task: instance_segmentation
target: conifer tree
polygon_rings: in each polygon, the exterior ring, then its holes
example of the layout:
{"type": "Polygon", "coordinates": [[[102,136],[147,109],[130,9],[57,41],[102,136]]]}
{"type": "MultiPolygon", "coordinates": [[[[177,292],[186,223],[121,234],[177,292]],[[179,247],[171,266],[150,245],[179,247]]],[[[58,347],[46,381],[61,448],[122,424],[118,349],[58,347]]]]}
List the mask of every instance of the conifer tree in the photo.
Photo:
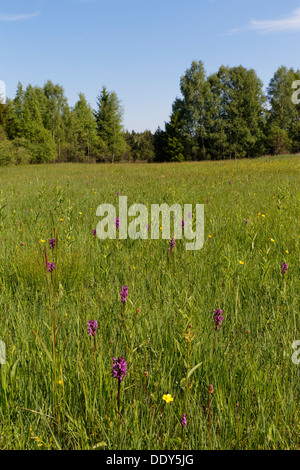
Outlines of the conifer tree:
{"type": "Polygon", "coordinates": [[[122,126],[123,109],[120,104],[120,102],[115,92],[109,92],[104,85],[97,99],[97,109],[95,113],[95,116],[97,124],[98,134],[104,146],[105,152],[109,160],[113,162],[117,159],[119,159],[126,149],[126,142],[124,137],[123,124],[122,126]]]}
{"type": "Polygon", "coordinates": [[[96,157],[97,151],[97,147],[99,147],[99,138],[97,132],[97,124],[91,106],[87,102],[85,96],[81,93],[79,93],[79,99],[76,103],[74,109],[75,118],[74,123],[74,131],[76,135],[76,140],[80,150],[84,153],[87,161],[89,161],[91,157],[96,157]]]}

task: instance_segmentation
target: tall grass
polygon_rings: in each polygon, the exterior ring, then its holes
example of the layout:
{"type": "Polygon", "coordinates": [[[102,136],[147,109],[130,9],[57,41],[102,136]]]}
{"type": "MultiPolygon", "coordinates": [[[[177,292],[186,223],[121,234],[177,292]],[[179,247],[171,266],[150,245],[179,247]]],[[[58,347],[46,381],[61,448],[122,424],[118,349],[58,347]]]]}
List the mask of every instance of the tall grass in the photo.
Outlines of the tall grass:
{"type": "Polygon", "coordinates": [[[75,165],[69,164],[5,168],[0,170],[0,339],[6,343],[6,365],[0,365],[0,449],[299,449],[300,439],[299,400],[299,367],[292,362],[292,342],[300,338],[299,325],[299,158],[290,156],[278,158],[222,162],[146,165],[75,165]],[[171,257],[168,240],[100,240],[91,233],[97,224],[96,209],[102,202],[118,206],[117,192],[128,197],[128,205],[138,202],[150,207],[153,203],[205,204],[205,242],[201,251],[185,251],[185,240],[177,240],[171,257]],[[122,356],[127,360],[128,373],[121,384],[118,409],[118,384],[111,374],[112,358],[122,356]],[[213,309],[222,308],[224,320],[219,331],[214,330],[213,309]],[[87,330],[87,320],[98,320],[96,336],[97,349],[87,330]],[[129,294],[124,315],[120,294],[123,285],[128,286],[129,294]],[[45,266],[45,247],[49,260],[57,266],[51,274],[45,266]],[[49,250],[49,238],[57,239],[55,250],[49,250]],[[179,421],[183,413],[187,414],[187,427],[182,426],[179,421]],[[165,394],[171,394],[174,400],[168,404],[161,398],[165,394]],[[285,274],[280,274],[283,260],[290,266],[285,274]],[[211,383],[214,391],[208,392],[211,383]]]}

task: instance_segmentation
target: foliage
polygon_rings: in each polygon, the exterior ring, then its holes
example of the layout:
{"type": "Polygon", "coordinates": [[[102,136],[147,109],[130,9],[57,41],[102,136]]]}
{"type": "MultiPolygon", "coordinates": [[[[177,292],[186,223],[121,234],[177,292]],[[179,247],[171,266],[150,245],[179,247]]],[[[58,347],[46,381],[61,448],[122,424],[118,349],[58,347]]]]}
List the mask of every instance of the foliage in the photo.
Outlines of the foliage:
{"type": "Polygon", "coordinates": [[[292,90],[292,85],[294,81],[299,80],[300,74],[300,69],[296,71],[292,68],[288,69],[285,65],[278,68],[270,82],[267,92],[270,105],[270,109],[268,115],[268,130],[270,133],[271,144],[270,148],[272,152],[279,153],[290,148],[297,152],[300,148],[300,104],[294,104],[291,98],[292,90]],[[278,147],[271,142],[275,139],[274,134],[277,134],[277,138],[284,144],[279,143],[278,147]]]}
{"type": "Polygon", "coordinates": [[[14,99],[6,99],[5,103],[0,105],[0,124],[8,141],[22,139],[27,152],[21,159],[19,145],[2,144],[0,165],[16,162],[43,163],[48,162],[95,162],[136,161],[145,162],[217,160],[257,157],[267,153],[276,154],[288,152],[296,153],[300,151],[300,105],[292,101],[293,83],[300,78],[300,70],[280,66],[270,81],[266,95],[263,91],[263,85],[255,71],[242,66],[230,67],[222,65],[217,72],[207,76],[203,62],[195,60],[180,78],[180,96],[174,100],[169,120],[162,130],[159,126],[153,134],[149,129],[142,132],[123,130],[123,108],[117,94],[103,86],[97,99],[96,110],[93,110],[83,94],[79,92],[79,100],[70,108],[63,87],[48,80],[43,87],[28,85],[25,89],[19,81],[14,99]],[[18,155],[14,155],[17,148],[18,155]]]}
{"type": "Polygon", "coordinates": [[[130,134],[127,130],[125,133],[125,139],[127,143],[128,147],[128,153],[126,159],[134,161],[144,161],[151,162],[155,160],[154,137],[151,131],[147,130],[139,133],[134,131],[133,130],[130,134]]]}
{"type": "MultiPolygon", "coordinates": [[[[186,148],[182,152],[186,159],[200,160],[207,159],[233,158],[250,157],[261,155],[263,147],[265,118],[265,111],[264,107],[265,99],[262,90],[262,83],[258,78],[254,70],[248,70],[241,66],[232,68],[221,66],[217,74],[206,77],[203,62],[194,62],[181,78],[180,88],[183,98],[175,100],[170,121],[166,126],[167,140],[172,140],[173,125],[175,119],[180,130],[176,138],[177,145],[186,148]]],[[[171,155],[172,149],[166,152],[171,155]]]]}
{"type": "Polygon", "coordinates": [[[98,130],[98,134],[105,146],[107,157],[113,162],[120,159],[121,155],[126,151],[126,142],[124,136],[122,122],[123,109],[122,108],[115,92],[109,92],[105,86],[102,89],[100,94],[97,99],[97,108],[95,112],[95,116],[98,130]]]}

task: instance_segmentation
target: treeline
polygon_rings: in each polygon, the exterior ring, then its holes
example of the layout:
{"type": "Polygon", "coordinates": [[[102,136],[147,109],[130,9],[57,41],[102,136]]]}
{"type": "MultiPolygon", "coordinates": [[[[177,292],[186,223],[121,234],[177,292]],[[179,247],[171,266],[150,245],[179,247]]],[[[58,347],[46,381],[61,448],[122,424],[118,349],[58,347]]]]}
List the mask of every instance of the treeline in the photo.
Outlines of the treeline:
{"type": "Polygon", "coordinates": [[[154,134],[148,130],[139,133],[125,131],[123,125],[123,109],[115,92],[103,87],[97,98],[97,105],[94,111],[81,92],[74,107],[69,106],[62,87],[49,81],[42,87],[29,85],[25,90],[19,82],[14,100],[7,99],[5,104],[0,104],[0,165],[26,163],[61,162],[73,162],[156,161],[212,160],[261,156],[267,153],[273,154],[296,153],[300,151],[300,105],[292,102],[293,83],[300,78],[300,71],[282,66],[276,71],[267,88],[267,93],[263,93],[263,84],[253,69],[221,66],[218,72],[207,77],[202,61],[194,62],[180,79],[181,97],[174,100],[170,119],[163,129],[158,128],[154,134]]]}

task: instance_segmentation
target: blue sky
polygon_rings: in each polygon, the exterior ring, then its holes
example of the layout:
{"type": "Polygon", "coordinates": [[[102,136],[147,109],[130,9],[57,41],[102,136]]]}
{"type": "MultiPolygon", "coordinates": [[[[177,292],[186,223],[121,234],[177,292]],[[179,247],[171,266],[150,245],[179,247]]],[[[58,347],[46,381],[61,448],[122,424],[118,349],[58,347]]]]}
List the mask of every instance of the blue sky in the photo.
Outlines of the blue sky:
{"type": "Polygon", "coordinates": [[[1,51],[0,80],[5,81],[7,97],[14,98],[18,80],[25,86],[30,84],[42,86],[48,79],[63,86],[71,107],[75,104],[80,91],[95,108],[97,96],[103,85],[116,92],[124,108],[124,127],[131,131],[155,130],[169,120],[173,101],[180,93],[179,84],[181,76],[194,60],[202,60],[208,74],[216,72],[221,65],[235,66],[240,64],[248,68],[254,68],[266,87],[279,65],[300,69],[300,0],[196,0],[51,0],[0,0],[0,37],[1,51]]]}

